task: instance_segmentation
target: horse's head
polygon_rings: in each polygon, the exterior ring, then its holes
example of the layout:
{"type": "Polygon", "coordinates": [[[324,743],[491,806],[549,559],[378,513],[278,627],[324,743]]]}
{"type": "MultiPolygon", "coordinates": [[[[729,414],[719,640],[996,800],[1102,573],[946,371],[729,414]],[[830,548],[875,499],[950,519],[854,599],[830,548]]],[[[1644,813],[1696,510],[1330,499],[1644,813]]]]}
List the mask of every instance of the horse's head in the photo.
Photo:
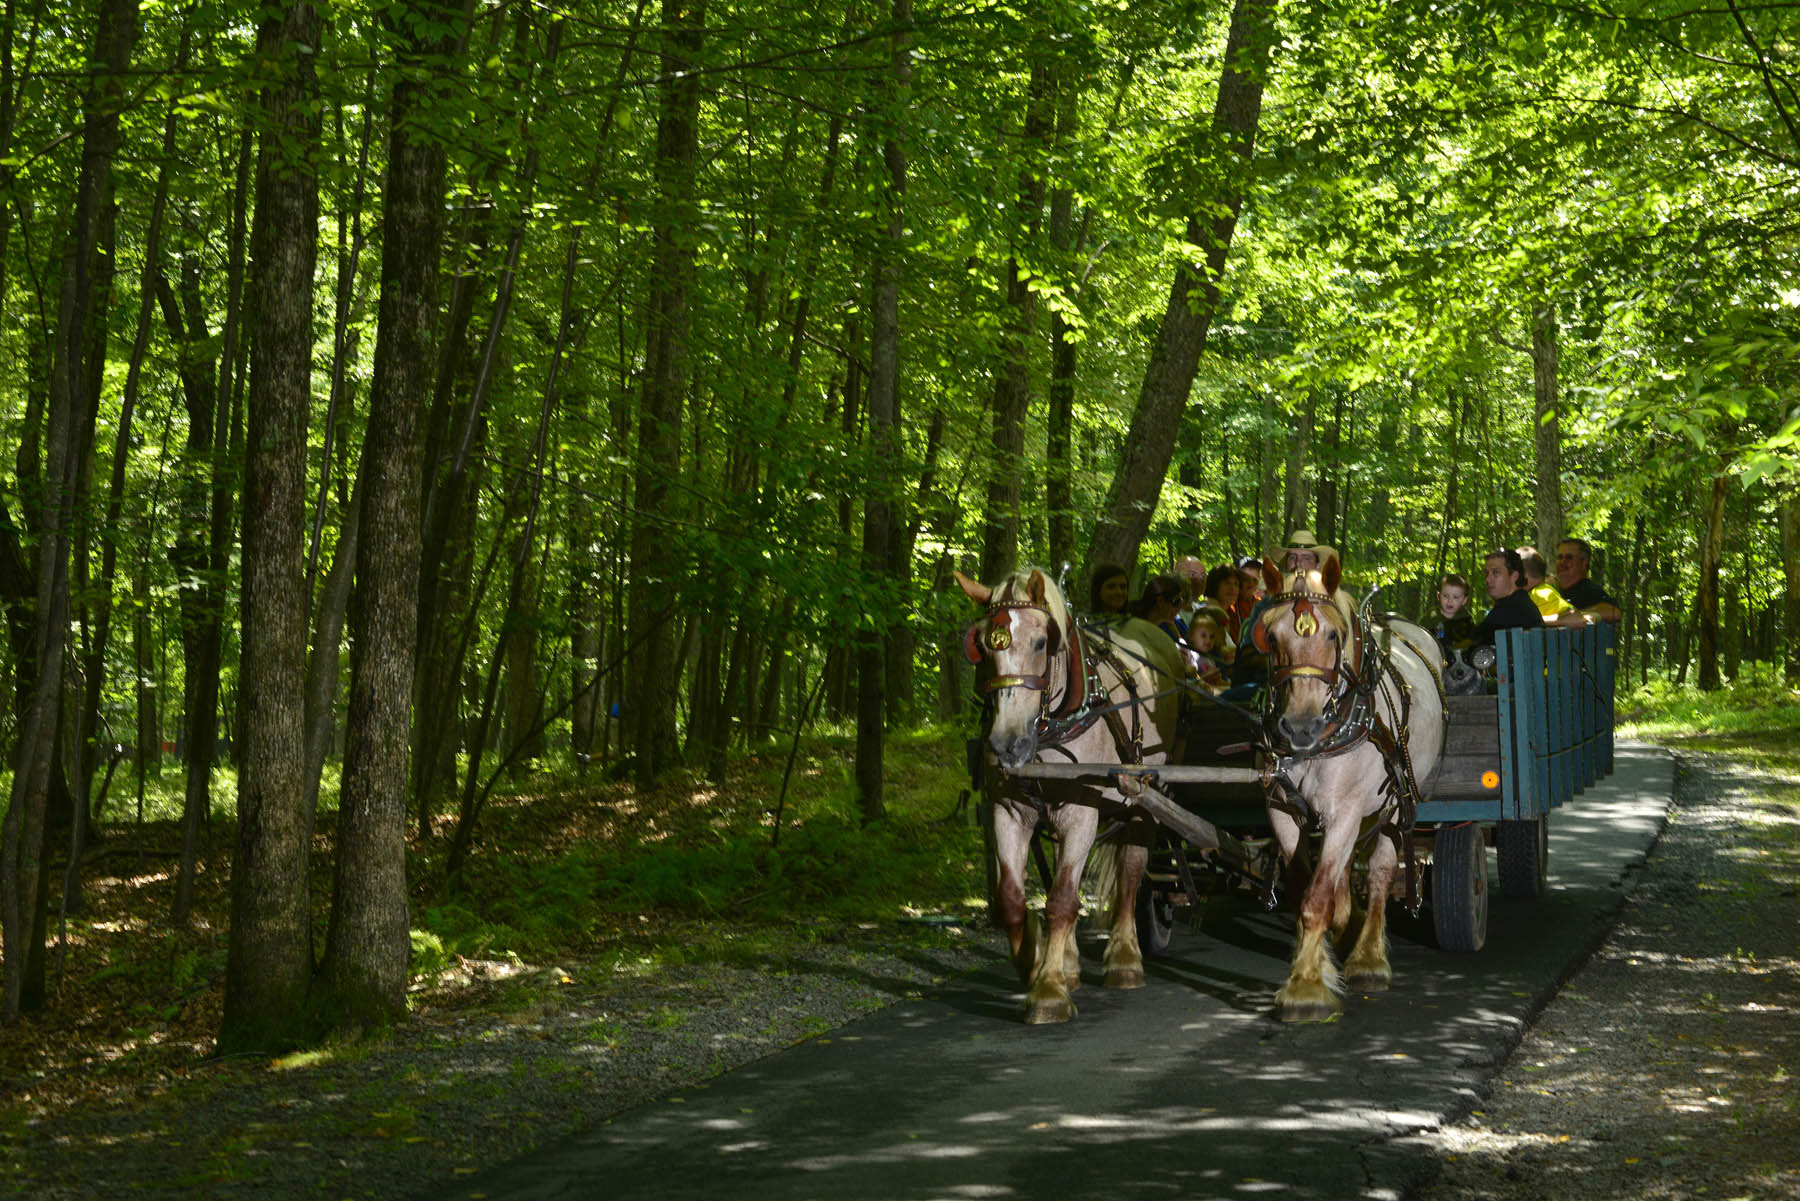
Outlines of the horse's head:
{"type": "Polygon", "coordinates": [[[1040,569],[1015,572],[993,587],[983,585],[957,572],[955,577],[967,596],[985,611],[967,631],[963,650],[972,663],[989,665],[993,673],[985,679],[984,688],[994,695],[994,716],[988,740],[1003,767],[1018,767],[1036,756],[1039,719],[1043,716],[1059,652],[1068,644],[1069,616],[1060,590],[1040,569]]]}
{"type": "Polygon", "coordinates": [[[1321,569],[1295,572],[1284,579],[1270,560],[1263,563],[1264,580],[1274,602],[1262,611],[1251,635],[1256,648],[1269,657],[1269,686],[1265,701],[1265,720],[1291,749],[1303,754],[1321,744],[1341,718],[1339,708],[1354,685],[1361,665],[1356,620],[1348,596],[1340,590],[1340,565],[1335,558],[1328,558],[1321,569]]]}

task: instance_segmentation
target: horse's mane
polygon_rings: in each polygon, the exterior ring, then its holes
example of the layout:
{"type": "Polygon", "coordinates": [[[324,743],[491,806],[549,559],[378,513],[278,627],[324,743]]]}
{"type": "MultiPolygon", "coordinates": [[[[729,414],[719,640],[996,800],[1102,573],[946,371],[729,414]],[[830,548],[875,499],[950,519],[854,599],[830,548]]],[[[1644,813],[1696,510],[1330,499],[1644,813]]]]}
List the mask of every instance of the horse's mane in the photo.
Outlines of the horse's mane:
{"type": "Polygon", "coordinates": [[[1030,598],[1030,579],[1034,572],[1041,575],[1045,606],[1061,634],[1064,647],[1070,644],[1071,620],[1063,593],[1050,572],[1028,565],[1009,574],[993,588],[992,601],[1028,602],[1030,598]]]}

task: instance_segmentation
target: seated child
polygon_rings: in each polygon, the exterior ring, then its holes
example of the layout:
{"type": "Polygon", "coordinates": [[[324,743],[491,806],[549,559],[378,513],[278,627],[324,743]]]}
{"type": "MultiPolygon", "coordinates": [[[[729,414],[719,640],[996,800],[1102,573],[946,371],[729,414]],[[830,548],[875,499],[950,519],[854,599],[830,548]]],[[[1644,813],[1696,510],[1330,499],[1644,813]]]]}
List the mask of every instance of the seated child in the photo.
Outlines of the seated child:
{"type": "Polygon", "coordinates": [[[1476,624],[1468,610],[1470,587],[1467,581],[1457,573],[1450,573],[1443,578],[1437,593],[1437,612],[1426,616],[1420,623],[1438,639],[1447,659],[1451,651],[1469,648],[1474,639],[1476,624]]]}
{"type": "Polygon", "coordinates": [[[1527,590],[1540,613],[1548,624],[1555,624],[1554,620],[1559,614],[1573,610],[1574,606],[1564,598],[1555,585],[1547,580],[1548,564],[1540,552],[1531,547],[1522,547],[1519,551],[1524,570],[1527,590]]]}
{"type": "Polygon", "coordinates": [[[1202,684],[1212,691],[1223,690],[1229,683],[1225,670],[1226,659],[1223,652],[1228,646],[1217,611],[1209,608],[1201,608],[1187,630],[1188,658],[1194,666],[1202,684]]]}

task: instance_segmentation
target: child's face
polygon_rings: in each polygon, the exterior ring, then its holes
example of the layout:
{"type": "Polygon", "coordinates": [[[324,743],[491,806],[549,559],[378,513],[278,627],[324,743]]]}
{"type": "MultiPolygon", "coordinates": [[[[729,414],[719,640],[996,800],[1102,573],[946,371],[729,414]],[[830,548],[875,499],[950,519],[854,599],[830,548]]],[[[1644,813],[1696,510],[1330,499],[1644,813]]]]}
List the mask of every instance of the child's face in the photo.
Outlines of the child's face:
{"type": "Polygon", "coordinates": [[[1466,589],[1453,585],[1439,588],[1438,601],[1441,615],[1446,618],[1452,618],[1460,614],[1467,604],[1468,596],[1466,589]]]}
{"type": "Polygon", "coordinates": [[[1129,599],[1129,582],[1126,576],[1119,575],[1110,578],[1103,583],[1100,590],[1100,599],[1105,612],[1118,612],[1124,609],[1129,599]]]}
{"type": "Polygon", "coordinates": [[[1215,649],[1216,643],[1214,627],[1208,623],[1202,623],[1195,626],[1191,634],[1191,641],[1196,650],[1202,653],[1209,653],[1215,649]]]}

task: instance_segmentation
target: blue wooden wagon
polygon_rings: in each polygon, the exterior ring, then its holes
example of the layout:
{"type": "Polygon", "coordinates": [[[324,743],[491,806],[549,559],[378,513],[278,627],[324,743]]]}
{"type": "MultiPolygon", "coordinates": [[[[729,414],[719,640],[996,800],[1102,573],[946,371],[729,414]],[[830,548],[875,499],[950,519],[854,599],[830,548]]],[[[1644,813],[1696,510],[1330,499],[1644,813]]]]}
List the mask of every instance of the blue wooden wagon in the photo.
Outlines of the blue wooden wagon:
{"type": "MultiPolygon", "coordinates": [[[[1413,837],[1415,858],[1429,865],[1426,892],[1439,945],[1451,951],[1477,951],[1486,939],[1489,889],[1486,847],[1496,847],[1500,888],[1507,896],[1536,897],[1546,888],[1549,814],[1613,769],[1614,628],[1600,623],[1575,630],[1555,628],[1503,630],[1497,638],[1494,693],[1447,697],[1449,720],[1444,757],[1422,788],[1413,837]]],[[[1196,877],[1204,874],[1250,884],[1272,898],[1279,866],[1264,806],[1261,779],[1246,750],[1254,732],[1230,709],[1200,703],[1188,715],[1183,763],[1150,768],[1031,763],[1016,773],[1026,777],[1059,777],[1103,771],[1114,778],[1135,777],[1129,784],[1164,831],[1139,898],[1139,939],[1150,953],[1168,946],[1177,904],[1199,898],[1196,877]]]]}
{"type": "Polygon", "coordinates": [[[1497,636],[1494,694],[1448,697],[1450,720],[1445,754],[1418,809],[1418,823],[1433,831],[1433,919],[1440,944],[1451,950],[1476,950],[1485,940],[1487,913],[1487,843],[1497,850],[1499,884],[1504,895],[1531,898],[1542,894],[1547,882],[1549,814],[1613,770],[1615,627],[1603,622],[1576,629],[1504,629],[1497,636]]]}

